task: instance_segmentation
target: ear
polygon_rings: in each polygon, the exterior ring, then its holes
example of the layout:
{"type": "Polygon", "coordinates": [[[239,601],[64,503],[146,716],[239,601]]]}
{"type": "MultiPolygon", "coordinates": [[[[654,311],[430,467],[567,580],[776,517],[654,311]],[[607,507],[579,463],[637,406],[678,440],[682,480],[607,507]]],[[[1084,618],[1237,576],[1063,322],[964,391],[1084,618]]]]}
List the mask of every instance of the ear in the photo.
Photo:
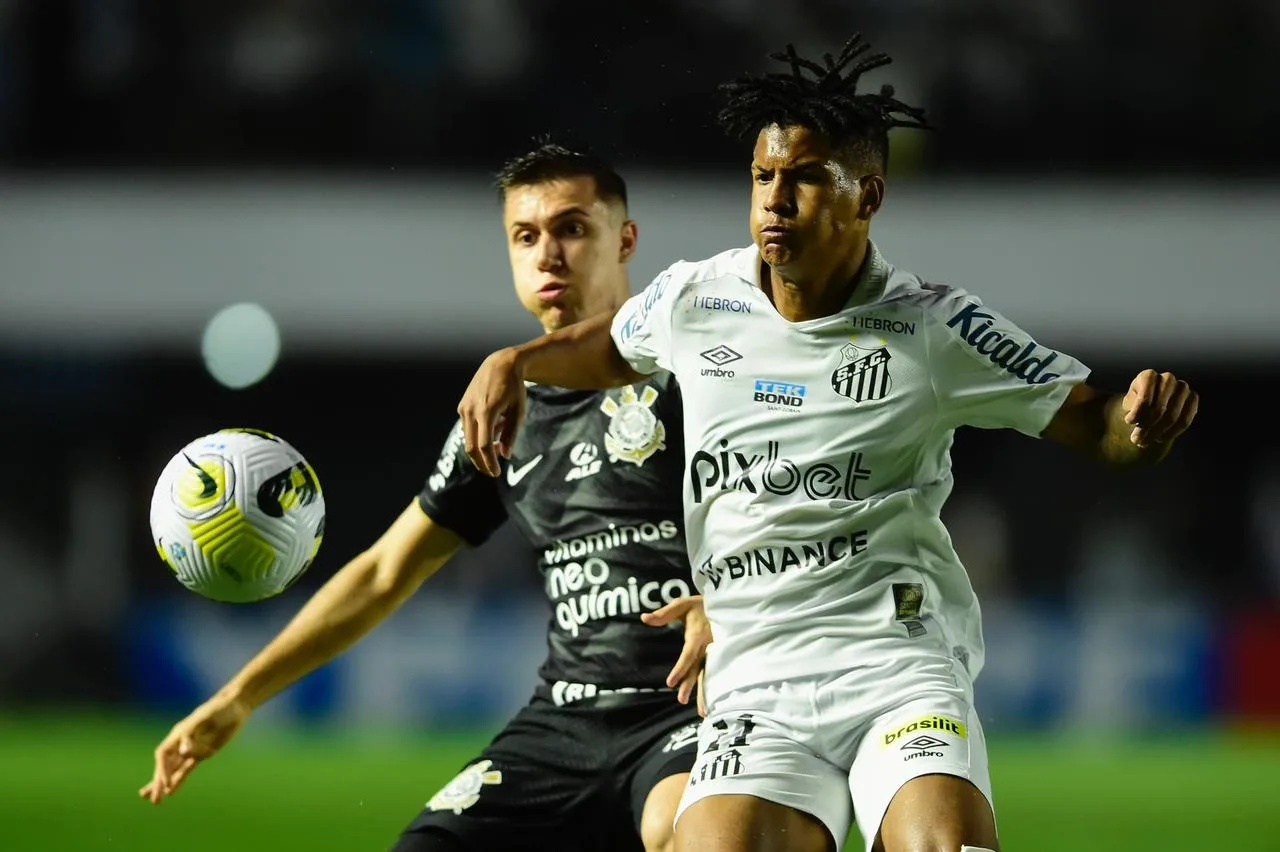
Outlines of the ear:
{"type": "Polygon", "coordinates": [[[635,221],[627,219],[623,224],[621,228],[620,239],[621,248],[619,258],[619,262],[623,263],[627,262],[636,250],[638,238],[638,228],[635,221]]]}
{"type": "Polygon", "coordinates": [[[869,220],[877,213],[883,202],[885,190],[885,184],[883,176],[872,174],[861,178],[862,189],[861,187],[862,196],[859,206],[858,215],[860,219],[869,220]]]}

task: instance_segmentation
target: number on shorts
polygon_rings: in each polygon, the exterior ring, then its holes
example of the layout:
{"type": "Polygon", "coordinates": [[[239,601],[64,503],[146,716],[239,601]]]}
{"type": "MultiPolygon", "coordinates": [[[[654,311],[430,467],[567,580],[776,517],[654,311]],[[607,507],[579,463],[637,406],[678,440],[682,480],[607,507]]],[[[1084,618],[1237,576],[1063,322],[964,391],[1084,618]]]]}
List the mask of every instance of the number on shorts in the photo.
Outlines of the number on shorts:
{"type": "Polygon", "coordinates": [[[722,719],[714,721],[712,725],[719,733],[703,752],[708,753],[719,750],[722,746],[728,748],[738,748],[745,747],[748,743],[748,739],[755,726],[751,714],[743,714],[731,721],[722,719]]]}

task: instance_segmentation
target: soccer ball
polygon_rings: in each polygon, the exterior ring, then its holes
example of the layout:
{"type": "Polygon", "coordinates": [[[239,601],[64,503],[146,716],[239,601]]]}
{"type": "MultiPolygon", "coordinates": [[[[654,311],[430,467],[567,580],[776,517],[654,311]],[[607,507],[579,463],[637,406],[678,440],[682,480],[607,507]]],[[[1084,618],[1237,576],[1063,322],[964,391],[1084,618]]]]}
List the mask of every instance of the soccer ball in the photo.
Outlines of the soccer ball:
{"type": "Polygon", "coordinates": [[[310,464],[289,444],[273,434],[253,429],[224,429],[191,442],[168,462],[155,486],[150,509],[151,534],[160,556],[186,588],[217,601],[240,603],[259,601],[283,592],[307,570],[318,552],[324,532],[325,503],[318,479],[310,464]]]}

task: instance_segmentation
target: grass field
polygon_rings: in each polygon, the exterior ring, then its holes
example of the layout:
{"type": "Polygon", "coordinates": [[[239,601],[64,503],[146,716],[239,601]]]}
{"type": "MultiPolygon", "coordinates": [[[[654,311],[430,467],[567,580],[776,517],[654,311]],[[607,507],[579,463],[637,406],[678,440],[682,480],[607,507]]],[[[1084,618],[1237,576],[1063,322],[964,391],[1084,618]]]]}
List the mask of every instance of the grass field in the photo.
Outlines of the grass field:
{"type": "MultiPolygon", "coordinates": [[[[436,788],[487,739],[485,734],[392,738],[268,733],[252,727],[224,754],[199,770],[178,796],[156,809],[137,799],[136,790],[149,776],[151,750],[166,726],[92,719],[0,719],[0,850],[7,852],[200,852],[304,850],[308,852],[382,850],[436,788]]],[[[1076,740],[992,739],[991,755],[1004,852],[1118,852],[1122,850],[1272,852],[1280,851],[1280,737],[1201,736],[1159,741],[1114,740],[1090,745],[1076,740]]]]}

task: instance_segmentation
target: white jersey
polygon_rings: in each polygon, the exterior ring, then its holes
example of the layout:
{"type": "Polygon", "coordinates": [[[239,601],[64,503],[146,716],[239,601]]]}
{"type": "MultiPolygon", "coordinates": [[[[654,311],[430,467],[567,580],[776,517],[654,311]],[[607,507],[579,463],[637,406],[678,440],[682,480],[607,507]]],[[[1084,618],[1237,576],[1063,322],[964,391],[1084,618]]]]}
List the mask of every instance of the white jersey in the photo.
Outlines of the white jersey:
{"type": "Polygon", "coordinates": [[[612,329],[615,346],[637,371],[671,370],[683,388],[686,459],[684,506],[690,560],[715,636],[706,667],[709,699],[760,683],[846,671],[922,648],[959,659],[975,677],[984,662],[979,605],[939,515],[953,484],[949,452],[956,427],[1010,428],[1038,437],[1074,385],[1088,378],[1087,367],[1065,354],[1048,349],[964,290],[933,284],[889,265],[873,246],[851,303],[833,316],[793,323],[782,318],[759,287],[760,255],[755,247],[728,251],[702,262],[676,262],[619,310],[612,329]]]}

